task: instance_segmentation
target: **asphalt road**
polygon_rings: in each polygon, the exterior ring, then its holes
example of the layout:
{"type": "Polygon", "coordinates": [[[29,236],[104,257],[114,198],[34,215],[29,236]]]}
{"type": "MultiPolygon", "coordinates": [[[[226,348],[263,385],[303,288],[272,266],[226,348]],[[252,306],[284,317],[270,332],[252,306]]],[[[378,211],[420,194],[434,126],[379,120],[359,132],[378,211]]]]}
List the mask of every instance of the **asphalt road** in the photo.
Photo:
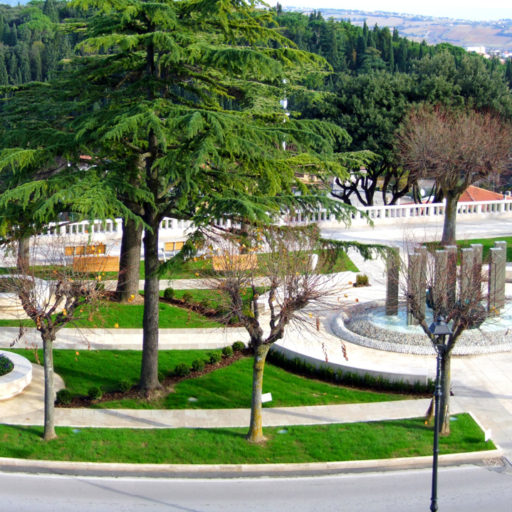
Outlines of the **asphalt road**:
{"type": "MultiPolygon", "coordinates": [[[[0,496],[2,512],[124,512],[128,511],[209,512],[270,512],[329,512],[333,511],[398,512],[429,511],[431,476],[430,470],[409,470],[400,472],[371,473],[303,478],[274,478],[215,480],[190,480],[106,478],[11,474],[0,474],[0,496]]],[[[494,467],[465,466],[440,469],[439,478],[439,511],[444,512],[477,511],[510,512],[512,500],[512,469],[502,465],[494,467]]]]}

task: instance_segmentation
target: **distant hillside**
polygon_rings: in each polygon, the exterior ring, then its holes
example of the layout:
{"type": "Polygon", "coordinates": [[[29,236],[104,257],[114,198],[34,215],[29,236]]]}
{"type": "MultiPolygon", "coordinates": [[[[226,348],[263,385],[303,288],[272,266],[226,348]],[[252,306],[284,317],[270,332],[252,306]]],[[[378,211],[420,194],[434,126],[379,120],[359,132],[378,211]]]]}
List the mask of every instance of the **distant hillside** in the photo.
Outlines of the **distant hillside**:
{"type": "Polygon", "coordinates": [[[0,5],[6,5],[13,6],[24,5],[28,3],[30,1],[28,0],[0,0],[0,5]]]}
{"type": "Polygon", "coordinates": [[[338,9],[331,9],[319,7],[315,9],[302,9],[289,7],[284,9],[307,13],[315,10],[321,12],[325,19],[332,18],[336,20],[349,20],[355,25],[362,25],[365,20],[369,28],[376,24],[381,27],[391,27],[399,29],[400,35],[416,41],[424,40],[430,44],[436,44],[444,42],[463,47],[478,46],[484,46],[490,49],[498,49],[512,51],[512,20],[488,21],[473,21],[396,13],[338,9]]]}

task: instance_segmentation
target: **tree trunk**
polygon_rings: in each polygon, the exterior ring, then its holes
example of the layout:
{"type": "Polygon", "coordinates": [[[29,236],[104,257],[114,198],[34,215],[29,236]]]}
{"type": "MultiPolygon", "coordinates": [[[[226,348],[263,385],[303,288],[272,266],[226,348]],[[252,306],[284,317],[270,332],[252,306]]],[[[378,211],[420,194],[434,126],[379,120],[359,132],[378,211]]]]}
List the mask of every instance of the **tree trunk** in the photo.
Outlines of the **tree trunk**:
{"type": "Polygon", "coordinates": [[[144,295],[143,332],[143,340],[141,373],[140,377],[139,388],[146,393],[159,388],[160,384],[158,380],[158,338],[159,316],[159,279],[157,272],[159,264],[158,257],[158,243],[159,221],[155,221],[147,224],[153,229],[146,228],[144,233],[144,250],[145,260],[144,264],[145,272],[144,295]]]}
{"type": "Polygon", "coordinates": [[[138,294],[139,289],[140,267],[140,257],[143,228],[141,224],[137,224],[131,219],[123,219],[123,228],[120,257],[120,267],[118,280],[116,290],[116,295],[119,301],[124,303],[129,302],[138,294]]]}
{"type": "Polygon", "coordinates": [[[264,441],[262,421],[262,401],[261,397],[262,393],[263,375],[266,357],[270,348],[270,345],[266,344],[264,345],[260,345],[255,349],[253,367],[253,383],[252,390],[251,413],[249,432],[246,437],[247,440],[254,443],[258,443],[264,441]]]}
{"type": "Polygon", "coordinates": [[[44,432],[43,437],[45,441],[51,440],[57,437],[55,430],[54,416],[55,400],[54,376],[53,357],[53,340],[47,336],[43,336],[44,364],[44,432]]]}
{"type": "Polygon", "coordinates": [[[450,434],[450,425],[449,404],[450,398],[451,376],[451,354],[448,352],[443,355],[441,361],[441,387],[440,414],[440,434],[446,436],[450,434]]]}
{"type": "Polygon", "coordinates": [[[19,240],[18,243],[17,257],[16,266],[17,270],[20,274],[24,274],[28,272],[30,261],[30,237],[24,237],[19,240]]]}
{"type": "Polygon", "coordinates": [[[456,221],[457,207],[459,196],[459,194],[455,195],[448,192],[445,197],[446,202],[444,220],[443,232],[441,242],[442,245],[454,245],[456,241],[456,221]]]}

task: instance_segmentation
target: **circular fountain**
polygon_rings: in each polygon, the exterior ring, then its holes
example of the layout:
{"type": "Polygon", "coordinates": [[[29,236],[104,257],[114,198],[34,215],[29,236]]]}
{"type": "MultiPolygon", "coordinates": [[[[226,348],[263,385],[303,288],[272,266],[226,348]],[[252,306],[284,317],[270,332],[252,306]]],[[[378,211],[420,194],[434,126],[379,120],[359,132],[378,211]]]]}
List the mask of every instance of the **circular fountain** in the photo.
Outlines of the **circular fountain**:
{"type": "Polygon", "coordinates": [[[411,354],[434,354],[434,349],[430,339],[421,326],[417,325],[416,318],[425,318],[426,326],[433,322],[432,307],[446,316],[454,315],[465,328],[455,344],[452,353],[456,355],[472,355],[512,350],[512,305],[505,295],[506,285],[506,242],[497,242],[489,251],[488,269],[483,269],[483,245],[475,244],[458,252],[457,246],[449,246],[429,253],[425,246],[416,248],[414,252],[408,255],[408,266],[403,270],[397,250],[389,250],[387,262],[387,278],[386,301],[357,306],[337,316],[332,323],[332,330],[345,340],[360,345],[376,349],[411,354]],[[401,272],[406,278],[406,283],[401,283],[408,301],[399,304],[400,276],[401,272]],[[486,293],[484,295],[482,276],[485,276],[486,293]],[[468,327],[472,325],[479,325],[473,329],[468,327]]]}
{"type": "MultiPolygon", "coordinates": [[[[401,305],[397,315],[386,315],[384,303],[376,302],[359,307],[355,307],[336,316],[332,323],[333,332],[346,341],[370,348],[394,352],[422,355],[435,354],[434,349],[430,340],[419,325],[407,325],[407,313],[405,304],[401,305]]],[[[512,304],[507,304],[499,317],[489,318],[478,328],[465,330],[458,340],[453,350],[453,355],[472,355],[499,352],[512,350],[512,304]]],[[[432,315],[427,311],[427,325],[432,321],[432,315]]]]}

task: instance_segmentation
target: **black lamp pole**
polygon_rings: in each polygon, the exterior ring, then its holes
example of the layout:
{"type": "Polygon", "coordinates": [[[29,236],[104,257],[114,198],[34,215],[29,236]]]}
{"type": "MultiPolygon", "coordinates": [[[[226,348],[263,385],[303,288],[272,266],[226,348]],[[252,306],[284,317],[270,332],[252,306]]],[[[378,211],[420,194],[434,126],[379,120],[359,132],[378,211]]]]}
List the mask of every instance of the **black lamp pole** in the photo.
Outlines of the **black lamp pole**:
{"type": "Polygon", "coordinates": [[[447,348],[445,342],[446,335],[451,334],[451,329],[441,316],[431,324],[429,330],[436,337],[433,341],[437,356],[436,365],[436,378],[434,398],[435,413],[434,430],[433,463],[432,476],[432,486],[430,512],[435,512],[438,510],[437,499],[437,487],[438,465],[440,418],[439,410],[442,393],[441,383],[442,361],[445,357],[447,348]]]}

